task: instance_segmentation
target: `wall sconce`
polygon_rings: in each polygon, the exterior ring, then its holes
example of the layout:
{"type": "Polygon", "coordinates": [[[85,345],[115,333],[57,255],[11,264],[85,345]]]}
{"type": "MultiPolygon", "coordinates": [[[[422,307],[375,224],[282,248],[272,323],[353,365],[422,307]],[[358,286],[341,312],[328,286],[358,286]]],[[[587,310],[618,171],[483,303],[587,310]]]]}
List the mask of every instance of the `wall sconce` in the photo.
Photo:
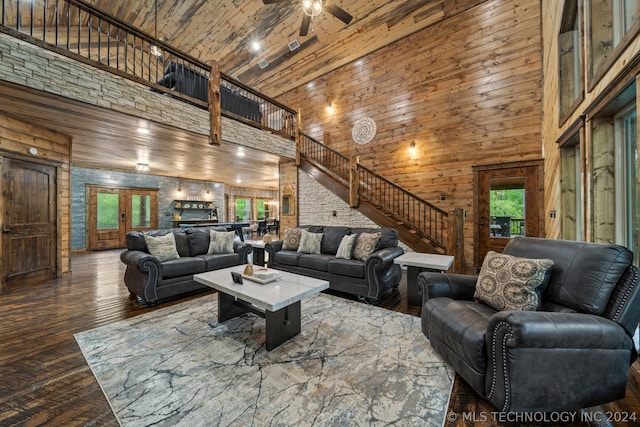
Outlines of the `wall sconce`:
{"type": "Polygon", "coordinates": [[[137,163],[135,168],[137,172],[138,171],[143,172],[147,172],[150,170],[150,166],[148,164],[144,163],[137,163]]]}
{"type": "Polygon", "coordinates": [[[416,149],[416,145],[415,141],[411,141],[409,147],[409,152],[412,157],[416,155],[417,150],[416,149]]]}

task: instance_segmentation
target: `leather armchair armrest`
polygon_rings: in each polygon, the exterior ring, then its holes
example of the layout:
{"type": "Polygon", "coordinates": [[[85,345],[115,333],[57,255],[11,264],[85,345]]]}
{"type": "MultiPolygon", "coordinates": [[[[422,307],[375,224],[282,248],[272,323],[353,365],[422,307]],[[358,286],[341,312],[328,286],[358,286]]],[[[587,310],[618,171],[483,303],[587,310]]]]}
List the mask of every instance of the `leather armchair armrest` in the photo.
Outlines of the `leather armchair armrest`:
{"type": "Polygon", "coordinates": [[[423,297],[423,303],[430,299],[440,297],[447,297],[458,300],[468,300],[472,302],[478,276],[458,274],[451,274],[432,272],[423,272],[418,275],[418,284],[421,288],[423,297]]]}
{"type": "Polygon", "coordinates": [[[384,248],[372,253],[366,260],[366,269],[369,270],[370,266],[374,266],[375,269],[381,269],[393,263],[394,259],[404,254],[404,250],[400,247],[391,247],[389,248],[384,248]]]}
{"type": "Polygon", "coordinates": [[[120,257],[122,262],[128,266],[136,269],[142,272],[148,272],[149,268],[144,264],[150,262],[156,265],[157,268],[161,273],[162,269],[162,265],[160,261],[154,256],[148,253],[142,251],[134,250],[126,250],[121,253],[120,257]]]}
{"type": "Polygon", "coordinates": [[[501,311],[493,315],[489,322],[487,331],[490,336],[503,336],[505,346],[513,348],[531,348],[616,349],[629,348],[629,337],[621,326],[610,320],[599,316],[579,313],[546,312],[536,311],[501,311]]]}
{"type": "Polygon", "coordinates": [[[502,412],[520,412],[569,410],[592,406],[600,402],[615,400],[624,397],[628,368],[631,363],[633,342],[622,327],[614,322],[600,316],[577,313],[520,311],[502,311],[493,315],[489,322],[486,335],[487,355],[487,367],[485,381],[486,397],[502,412]],[[558,389],[571,391],[559,394],[558,389]]]}
{"type": "Polygon", "coordinates": [[[240,263],[245,265],[248,261],[248,256],[252,251],[252,245],[248,243],[240,241],[234,240],[233,244],[234,248],[234,252],[238,253],[240,257],[240,263]]]}

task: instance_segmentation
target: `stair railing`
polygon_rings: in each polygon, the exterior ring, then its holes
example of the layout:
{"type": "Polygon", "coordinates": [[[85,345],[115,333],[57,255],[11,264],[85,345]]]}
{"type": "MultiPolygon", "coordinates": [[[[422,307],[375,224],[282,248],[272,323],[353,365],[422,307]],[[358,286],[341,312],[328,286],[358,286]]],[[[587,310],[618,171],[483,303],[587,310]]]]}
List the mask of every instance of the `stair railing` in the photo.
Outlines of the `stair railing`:
{"type": "MultiPolygon", "coordinates": [[[[453,251],[452,247],[447,248],[447,233],[449,213],[433,205],[367,168],[359,164],[357,160],[351,159],[301,132],[299,136],[299,157],[311,163],[327,173],[343,184],[349,187],[351,194],[357,194],[359,199],[365,200],[403,224],[407,228],[412,230],[422,238],[427,239],[431,245],[440,248],[449,253],[453,251]]],[[[456,242],[453,238],[449,242],[456,242]]]]}

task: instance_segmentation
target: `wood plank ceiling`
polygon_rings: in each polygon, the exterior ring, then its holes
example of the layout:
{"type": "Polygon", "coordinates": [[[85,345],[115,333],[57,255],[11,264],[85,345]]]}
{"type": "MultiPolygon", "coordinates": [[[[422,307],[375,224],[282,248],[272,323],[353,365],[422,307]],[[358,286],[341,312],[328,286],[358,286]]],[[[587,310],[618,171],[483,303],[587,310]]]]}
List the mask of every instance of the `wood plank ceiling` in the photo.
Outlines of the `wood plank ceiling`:
{"type": "MultiPolygon", "coordinates": [[[[485,0],[331,0],[355,17],[348,26],[325,11],[313,20],[307,36],[301,37],[299,32],[303,14],[301,0],[294,0],[268,5],[259,0],[157,0],[157,26],[155,0],[136,1],[86,0],[90,4],[150,34],[161,38],[174,47],[204,61],[217,60],[223,72],[274,98],[376,50],[485,0]],[[287,45],[295,39],[301,45],[292,52],[287,45]],[[263,46],[257,53],[250,49],[254,40],[263,46]],[[263,71],[257,64],[265,59],[269,64],[263,71]]],[[[135,132],[139,120],[125,114],[66,103],[64,99],[27,92],[22,93],[0,86],[0,99],[7,108],[0,109],[33,123],[36,118],[46,127],[71,135],[73,139],[72,165],[113,170],[131,171],[131,159],[148,156],[154,174],[223,182],[228,184],[264,188],[277,187],[277,156],[256,152],[239,159],[235,154],[235,147],[211,148],[203,136],[155,124],[149,124],[155,131],[152,138],[135,132]],[[238,176],[238,170],[244,171],[244,176],[238,176]]]]}

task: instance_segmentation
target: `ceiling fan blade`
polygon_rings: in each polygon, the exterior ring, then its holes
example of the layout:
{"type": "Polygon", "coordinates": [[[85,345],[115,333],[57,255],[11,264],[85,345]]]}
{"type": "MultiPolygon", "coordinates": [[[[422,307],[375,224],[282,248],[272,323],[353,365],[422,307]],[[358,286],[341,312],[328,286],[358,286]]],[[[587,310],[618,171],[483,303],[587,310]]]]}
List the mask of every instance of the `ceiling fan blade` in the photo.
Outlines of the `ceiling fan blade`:
{"type": "Polygon", "coordinates": [[[306,36],[308,34],[308,30],[311,22],[311,17],[305,14],[304,14],[301,26],[299,35],[302,37],[306,36]]]}
{"type": "Polygon", "coordinates": [[[323,6],[325,7],[327,11],[346,24],[349,24],[353,18],[354,17],[340,7],[336,5],[332,4],[327,4],[323,6]]]}
{"type": "Polygon", "coordinates": [[[263,0],[263,4],[267,5],[272,4],[287,2],[290,2],[294,0],[263,0]]]}

